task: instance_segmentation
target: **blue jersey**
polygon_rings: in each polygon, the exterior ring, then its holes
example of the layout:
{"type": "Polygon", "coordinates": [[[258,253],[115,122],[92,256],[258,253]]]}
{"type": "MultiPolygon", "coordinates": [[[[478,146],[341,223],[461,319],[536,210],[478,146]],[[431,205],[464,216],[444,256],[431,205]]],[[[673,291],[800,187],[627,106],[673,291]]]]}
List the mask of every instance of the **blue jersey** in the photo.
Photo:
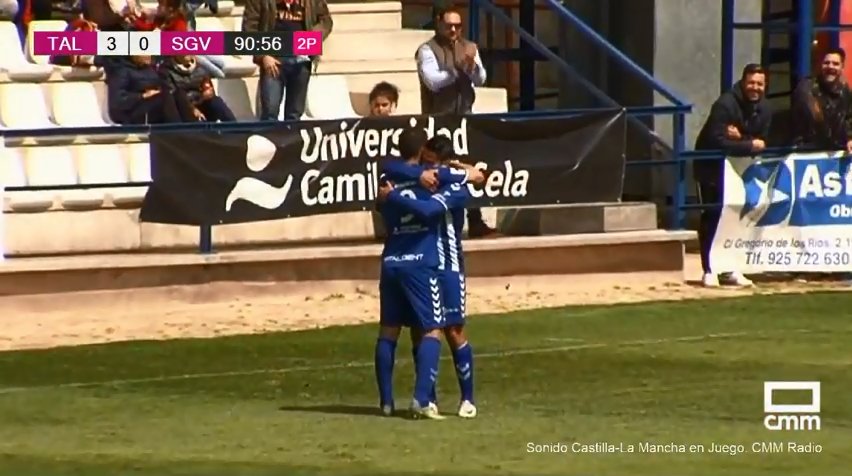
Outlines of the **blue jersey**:
{"type": "Polygon", "coordinates": [[[448,264],[447,271],[464,273],[464,257],[462,249],[462,236],[465,220],[465,208],[470,197],[468,188],[461,183],[457,184],[451,184],[446,187],[442,187],[442,191],[446,196],[451,197],[447,202],[449,206],[444,218],[444,222],[442,228],[442,241],[446,256],[448,257],[448,264]]]}
{"type": "MultiPolygon", "coordinates": [[[[418,184],[421,174],[429,167],[418,164],[412,164],[400,159],[394,158],[387,158],[382,161],[381,176],[393,182],[397,188],[409,188],[418,184]]],[[[448,167],[439,167],[437,178],[440,186],[456,183],[465,184],[468,178],[468,173],[464,170],[456,169],[448,167]]]]}
{"type": "Polygon", "coordinates": [[[458,201],[467,199],[465,187],[459,184],[452,184],[441,188],[439,192],[434,194],[418,185],[408,188],[396,188],[388,195],[386,203],[382,205],[381,212],[388,232],[382,256],[384,266],[392,267],[411,266],[428,266],[443,270],[448,266],[448,257],[445,252],[444,239],[447,213],[449,209],[464,205],[458,201]],[[454,193],[453,190],[465,190],[464,194],[454,193]]]}

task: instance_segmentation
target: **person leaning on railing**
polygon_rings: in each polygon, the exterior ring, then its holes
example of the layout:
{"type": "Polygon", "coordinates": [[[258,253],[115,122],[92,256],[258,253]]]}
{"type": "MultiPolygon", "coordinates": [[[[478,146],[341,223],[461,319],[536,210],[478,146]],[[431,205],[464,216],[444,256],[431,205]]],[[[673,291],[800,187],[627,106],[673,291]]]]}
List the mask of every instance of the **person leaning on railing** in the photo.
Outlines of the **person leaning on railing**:
{"type": "MultiPolygon", "coordinates": [[[[723,150],[727,155],[744,156],[758,154],[765,149],[771,126],[772,112],[765,97],[766,73],[759,64],[748,64],[742,71],[741,79],[728,91],[723,93],[712,105],[710,113],[697,138],[695,150],[723,150]]],[[[721,284],[741,286],[753,286],[752,282],[738,271],[730,270],[720,273],[712,268],[709,258],[710,250],[721,214],[720,206],[702,209],[698,231],[704,287],[717,287],[721,284]]],[[[724,198],[724,158],[693,161],[693,169],[701,203],[707,205],[719,205],[724,198]]]]}
{"type": "Polygon", "coordinates": [[[843,76],[846,57],[844,49],[837,48],[830,51],[824,55],[820,69],[813,77],[804,78],[797,86],[793,94],[791,108],[791,128],[794,145],[801,147],[827,151],[842,150],[852,153],[852,141],[850,135],[850,121],[852,121],[852,93],[843,76]]]}

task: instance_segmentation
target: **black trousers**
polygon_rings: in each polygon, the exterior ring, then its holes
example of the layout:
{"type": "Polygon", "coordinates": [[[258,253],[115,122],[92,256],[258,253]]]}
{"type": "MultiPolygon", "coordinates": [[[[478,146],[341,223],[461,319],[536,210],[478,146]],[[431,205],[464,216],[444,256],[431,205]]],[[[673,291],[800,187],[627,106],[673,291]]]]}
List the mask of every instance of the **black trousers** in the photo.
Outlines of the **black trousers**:
{"type": "Polygon", "coordinates": [[[702,210],[699,223],[698,232],[698,236],[700,247],[700,254],[702,269],[705,274],[712,272],[710,261],[710,250],[719,222],[721,214],[721,204],[724,194],[722,177],[698,179],[698,191],[701,204],[708,205],[715,204],[716,206],[702,210]]]}

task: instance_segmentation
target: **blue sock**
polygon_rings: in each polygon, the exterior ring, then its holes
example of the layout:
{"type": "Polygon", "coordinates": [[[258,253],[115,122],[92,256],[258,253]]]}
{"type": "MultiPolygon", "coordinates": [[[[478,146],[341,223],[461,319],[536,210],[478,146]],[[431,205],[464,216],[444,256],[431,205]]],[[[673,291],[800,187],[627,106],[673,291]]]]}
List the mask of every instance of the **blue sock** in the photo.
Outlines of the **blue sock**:
{"type": "Polygon", "coordinates": [[[375,372],[380,398],[380,406],[390,405],[393,406],[393,370],[395,359],[395,352],[397,344],[395,341],[383,338],[379,338],[376,343],[375,352],[375,372]]]}
{"type": "Polygon", "coordinates": [[[471,346],[467,341],[457,349],[453,351],[453,358],[461,392],[462,400],[467,400],[473,403],[474,387],[473,351],[471,346]]]}
{"type": "MultiPolygon", "coordinates": [[[[437,402],[436,389],[436,385],[433,385],[431,390],[429,396],[431,402],[437,402]]],[[[412,349],[413,360],[415,368],[417,368],[417,360],[418,346],[413,346],[412,349]]]]}
{"type": "Polygon", "coordinates": [[[434,388],[437,379],[441,348],[441,341],[436,338],[427,336],[422,339],[418,347],[416,375],[414,397],[421,406],[425,407],[430,401],[430,394],[434,388]]]}

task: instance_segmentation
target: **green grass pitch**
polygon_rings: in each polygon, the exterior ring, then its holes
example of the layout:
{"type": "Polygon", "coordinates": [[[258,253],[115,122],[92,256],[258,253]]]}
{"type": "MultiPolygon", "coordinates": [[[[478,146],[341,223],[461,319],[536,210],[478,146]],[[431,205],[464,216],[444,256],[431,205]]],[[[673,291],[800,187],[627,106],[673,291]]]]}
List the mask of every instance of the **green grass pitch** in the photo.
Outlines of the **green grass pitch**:
{"type": "MultiPolygon", "coordinates": [[[[440,422],[378,417],[372,358],[376,326],[354,326],[302,332],[163,342],[135,342],[48,350],[0,353],[0,474],[20,476],[49,475],[391,475],[721,476],[781,475],[833,476],[852,475],[852,294],[832,293],[632,305],[559,308],[471,318],[468,329],[475,352],[478,418],[469,422],[455,417],[440,422]],[[763,424],[763,382],[768,380],[821,381],[820,431],[768,431],[763,424]],[[635,449],[633,453],[579,452],[575,449],[592,449],[597,442],[635,449]],[[770,454],[752,451],[761,442],[782,442],[785,451],[770,454]],[[788,444],[813,444],[820,452],[790,452],[788,444]],[[545,443],[561,453],[529,451],[545,443]],[[671,445],[660,452],[647,452],[647,444],[671,445]],[[712,445],[731,445],[722,454],[712,445]]],[[[410,347],[404,341],[397,350],[396,391],[398,404],[407,405],[413,380],[410,347]]],[[[446,414],[455,410],[458,391],[450,359],[441,366],[439,402],[446,414]]],[[[801,396],[795,393],[775,403],[797,403],[801,396]]]]}

